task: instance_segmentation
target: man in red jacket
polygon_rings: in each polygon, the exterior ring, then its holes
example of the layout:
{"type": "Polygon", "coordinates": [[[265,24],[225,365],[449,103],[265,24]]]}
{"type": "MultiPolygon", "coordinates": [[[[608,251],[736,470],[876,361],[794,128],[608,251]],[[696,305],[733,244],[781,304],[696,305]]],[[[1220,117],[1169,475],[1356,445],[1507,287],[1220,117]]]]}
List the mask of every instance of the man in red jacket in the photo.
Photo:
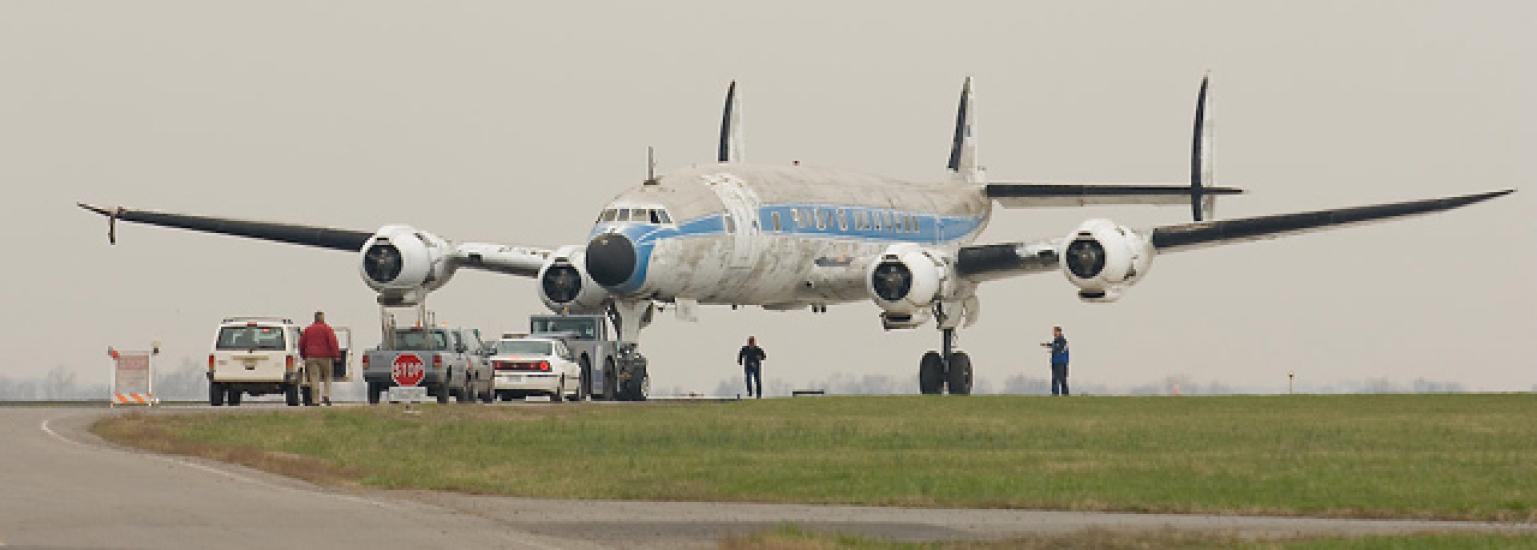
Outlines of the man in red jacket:
{"type": "Polygon", "coordinates": [[[333,361],[340,359],[340,348],[334,332],[325,322],[324,313],[317,311],[314,315],[314,323],[306,328],[302,333],[299,342],[300,355],[304,360],[305,376],[311,388],[311,400],[307,405],[322,403],[327,406],[331,405],[330,395],[333,367],[333,361]]]}

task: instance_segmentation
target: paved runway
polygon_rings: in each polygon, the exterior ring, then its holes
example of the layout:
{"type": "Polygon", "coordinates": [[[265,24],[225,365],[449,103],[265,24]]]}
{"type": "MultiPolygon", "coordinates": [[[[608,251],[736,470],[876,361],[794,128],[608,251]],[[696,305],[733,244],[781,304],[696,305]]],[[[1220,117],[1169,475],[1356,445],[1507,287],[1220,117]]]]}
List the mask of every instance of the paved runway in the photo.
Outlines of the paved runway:
{"type": "Polygon", "coordinates": [[[15,547],[124,548],[269,548],[275,545],[370,549],[415,547],[512,548],[710,547],[730,533],[750,533],[789,521],[807,528],[910,540],[1005,537],[1033,532],[1064,532],[1089,528],[1126,529],[1180,528],[1231,531],[1252,534],[1355,533],[1474,529],[1537,532],[1537,525],[1098,513],[1004,510],[917,509],[805,505],[572,501],[477,496],[413,491],[348,491],[322,488],[296,480],[204,460],[156,455],[109,446],[85,430],[108,409],[0,407],[0,546],[15,547]]]}

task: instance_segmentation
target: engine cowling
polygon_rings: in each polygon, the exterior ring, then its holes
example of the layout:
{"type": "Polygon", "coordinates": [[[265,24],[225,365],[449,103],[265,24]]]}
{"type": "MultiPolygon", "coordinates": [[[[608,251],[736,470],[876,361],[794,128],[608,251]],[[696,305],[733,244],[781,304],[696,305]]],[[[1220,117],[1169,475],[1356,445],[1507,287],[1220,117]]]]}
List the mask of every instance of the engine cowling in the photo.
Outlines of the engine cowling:
{"type": "Polygon", "coordinates": [[[453,274],[452,267],[445,259],[451,247],[446,240],[408,226],[395,225],[382,227],[365,243],[360,251],[359,273],[367,285],[380,294],[380,304],[399,305],[413,303],[424,293],[443,286],[453,274]]]}
{"type": "Polygon", "coordinates": [[[537,277],[540,298],[546,307],[556,313],[590,314],[603,313],[610,294],[587,274],[585,268],[585,248],[576,246],[566,246],[556,251],[540,270],[537,277]]]}
{"type": "Polygon", "coordinates": [[[950,278],[948,264],[934,253],[917,246],[907,245],[893,245],[867,270],[866,282],[867,290],[872,299],[889,317],[906,318],[926,314],[929,307],[940,298],[950,278]]]}
{"type": "Polygon", "coordinates": [[[1123,291],[1142,279],[1148,273],[1155,252],[1148,238],[1132,230],[1103,219],[1094,219],[1083,223],[1065,239],[1066,245],[1060,257],[1060,265],[1068,281],[1079,288],[1079,298],[1087,302],[1112,302],[1119,299],[1123,291]]]}

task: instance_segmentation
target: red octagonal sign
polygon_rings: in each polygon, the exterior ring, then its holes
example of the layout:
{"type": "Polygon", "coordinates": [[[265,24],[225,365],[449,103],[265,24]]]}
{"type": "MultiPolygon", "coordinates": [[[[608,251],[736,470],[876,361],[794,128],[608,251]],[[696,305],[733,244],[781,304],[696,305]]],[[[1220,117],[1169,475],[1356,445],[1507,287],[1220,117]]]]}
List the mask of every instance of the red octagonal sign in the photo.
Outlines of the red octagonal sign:
{"type": "Polygon", "coordinates": [[[424,362],[414,353],[406,353],[396,357],[392,364],[391,375],[394,382],[400,386],[417,386],[425,376],[424,362]]]}

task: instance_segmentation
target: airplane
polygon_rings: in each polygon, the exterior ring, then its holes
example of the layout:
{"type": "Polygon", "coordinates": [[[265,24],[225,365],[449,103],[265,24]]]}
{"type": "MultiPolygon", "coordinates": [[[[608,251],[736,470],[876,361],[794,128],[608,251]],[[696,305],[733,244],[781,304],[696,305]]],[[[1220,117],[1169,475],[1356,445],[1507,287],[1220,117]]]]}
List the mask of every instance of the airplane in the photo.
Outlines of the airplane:
{"type": "Polygon", "coordinates": [[[615,323],[624,352],[619,364],[602,366],[605,383],[617,383],[619,399],[644,400],[649,392],[648,365],[638,350],[640,332],[661,305],[674,307],[679,317],[691,321],[700,305],[757,306],[769,310],[826,311],[826,307],[868,300],[876,306],[883,329],[911,329],[933,322],[941,334],[940,346],[919,358],[920,393],[969,395],[974,375],[970,357],[953,345],[956,330],[977,322],[981,309],[974,291],[983,283],[1029,274],[1061,272],[1085,303],[1112,303],[1147,276],[1153,260],[1159,255],[1335,228],[1454,209],[1513,193],[1513,189],[1421,200],[1223,220],[1210,220],[1217,197],[1241,194],[1240,188],[1213,186],[1208,74],[1202,79],[1195,106],[1189,184],[1074,184],[990,182],[978,161],[972,78],[962,84],[945,180],[912,182],[834,168],[746,163],[736,82],[727,87],[716,163],[679,169],[656,177],[653,166],[642,184],[621,193],[601,209],[585,242],[552,248],[493,243],[455,242],[408,225],[394,224],[367,231],[77,204],[109,219],[109,238],[114,244],[117,220],[357,253],[360,274],[382,307],[422,307],[428,294],[446,285],[458,269],[476,269],[534,279],[543,304],[561,314],[605,314],[615,323]],[[1129,204],[1188,205],[1194,221],[1141,230],[1100,218],[1089,219],[1060,237],[974,245],[998,206],[1005,209],[1129,204]]]}

